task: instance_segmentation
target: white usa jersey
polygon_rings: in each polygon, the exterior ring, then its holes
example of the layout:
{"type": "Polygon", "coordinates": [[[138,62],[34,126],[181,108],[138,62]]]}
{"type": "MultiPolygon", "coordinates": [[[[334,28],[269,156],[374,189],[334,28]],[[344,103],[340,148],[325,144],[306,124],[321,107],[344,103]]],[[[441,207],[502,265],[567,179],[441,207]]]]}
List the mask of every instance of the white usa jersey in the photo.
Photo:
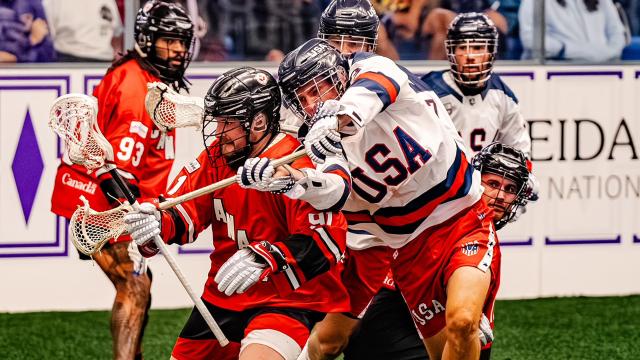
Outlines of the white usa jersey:
{"type": "MultiPolygon", "coordinates": [[[[350,232],[367,232],[377,237],[387,245],[394,248],[402,247],[430,227],[442,223],[477,202],[482,194],[480,175],[469,163],[469,154],[442,104],[434,93],[417,77],[387,58],[368,53],[355,53],[350,61],[350,85],[339,101],[341,106],[340,115],[347,115],[353,120],[351,125],[341,130],[345,135],[342,140],[343,147],[347,156],[353,181],[351,194],[343,210],[348,220],[350,232]]],[[[360,244],[359,248],[368,247],[360,244]]]]}
{"type": "Polygon", "coordinates": [[[484,147],[494,141],[509,145],[524,152],[529,158],[531,142],[526,123],[520,111],[517,99],[509,87],[494,73],[488,81],[486,88],[480,93],[476,95],[464,95],[453,79],[452,72],[448,71],[434,71],[422,77],[423,81],[436,92],[450,116],[456,128],[465,142],[474,154],[478,152],[484,147]]]}

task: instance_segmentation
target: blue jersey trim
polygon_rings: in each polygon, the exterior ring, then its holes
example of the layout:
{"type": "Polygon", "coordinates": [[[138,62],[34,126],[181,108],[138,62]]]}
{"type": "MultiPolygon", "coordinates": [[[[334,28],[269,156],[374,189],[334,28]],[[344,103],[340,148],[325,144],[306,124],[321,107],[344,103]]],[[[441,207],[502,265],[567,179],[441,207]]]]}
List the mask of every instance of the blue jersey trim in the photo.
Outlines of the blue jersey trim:
{"type": "Polygon", "coordinates": [[[486,95],[487,95],[488,91],[492,89],[497,90],[502,92],[513,100],[517,105],[518,100],[514,93],[502,80],[498,74],[492,73],[491,77],[488,82],[487,87],[486,85],[485,89],[481,92],[483,101],[486,95]]]}
{"type": "MultiPolygon", "coordinates": [[[[350,86],[360,86],[365,88],[375,93],[381,101],[383,105],[381,112],[385,110],[393,102],[391,96],[387,90],[384,85],[372,79],[364,77],[356,78],[356,81],[350,86]]],[[[376,72],[374,74],[382,76],[389,81],[392,86],[394,87],[396,92],[394,102],[400,91],[400,87],[398,83],[393,79],[380,73],[376,72]]],[[[362,73],[367,74],[368,72],[362,73]]]]}
{"type": "Polygon", "coordinates": [[[443,75],[445,71],[432,71],[421,78],[427,85],[435,91],[438,97],[442,98],[448,95],[454,96],[459,102],[463,103],[463,96],[447,84],[444,80],[443,75]]]}

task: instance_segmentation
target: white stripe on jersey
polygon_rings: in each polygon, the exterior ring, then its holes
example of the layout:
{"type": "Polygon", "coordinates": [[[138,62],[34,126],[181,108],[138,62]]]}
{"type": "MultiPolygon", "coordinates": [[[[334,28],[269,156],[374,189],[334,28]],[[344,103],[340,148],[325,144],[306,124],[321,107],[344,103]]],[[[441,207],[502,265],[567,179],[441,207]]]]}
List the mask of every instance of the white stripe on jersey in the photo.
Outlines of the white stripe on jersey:
{"type": "Polygon", "coordinates": [[[190,217],[186,211],[181,204],[177,204],[179,205],[176,205],[176,208],[187,222],[188,230],[188,234],[189,234],[187,239],[189,244],[194,242],[194,227],[192,219],[190,217]]]}
{"type": "Polygon", "coordinates": [[[324,228],[319,227],[314,230],[317,232],[324,243],[331,252],[333,255],[336,261],[336,263],[339,262],[342,257],[342,254],[338,246],[328,233],[326,231],[324,228]]]}
{"type": "Polygon", "coordinates": [[[482,271],[485,272],[490,268],[493,257],[493,252],[495,244],[495,234],[492,221],[489,225],[489,229],[490,231],[488,239],[488,247],[487,251],[485,255],[477,267],[482,271]]]}

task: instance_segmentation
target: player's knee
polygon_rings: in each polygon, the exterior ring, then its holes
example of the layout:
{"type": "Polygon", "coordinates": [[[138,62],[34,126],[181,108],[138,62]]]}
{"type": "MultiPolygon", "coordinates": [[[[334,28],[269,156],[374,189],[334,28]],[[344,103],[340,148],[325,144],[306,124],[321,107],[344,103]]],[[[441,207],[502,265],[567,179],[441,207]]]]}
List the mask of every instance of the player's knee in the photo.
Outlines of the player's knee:
{"type": "Polygon", "coordinates": [[[128,300],[128,302],[136,307],[144,307],[146,308],[150,299],[151,291],[151,282],[147,275],[132,275],[122,278],[116,285],[116,296],[128,300]]]}
{"type": "Polygon", "coordinates": [[[448,308],[446,320],[448,337],[460,340],[477,337],[479,322],[478,316],[472,311],[468,309],[463,308],[449,312],[448,308]]]}

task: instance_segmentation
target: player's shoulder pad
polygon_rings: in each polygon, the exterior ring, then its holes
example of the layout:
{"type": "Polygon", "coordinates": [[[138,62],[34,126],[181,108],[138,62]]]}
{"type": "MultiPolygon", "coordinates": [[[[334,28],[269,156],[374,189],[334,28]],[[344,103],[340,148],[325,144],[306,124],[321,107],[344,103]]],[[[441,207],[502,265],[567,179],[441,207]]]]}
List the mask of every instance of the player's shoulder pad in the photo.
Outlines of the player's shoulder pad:
{"type": "Polygon", "coordinates": [[[351,81],[358,77],[359,74],[367,72],[379,73],[399,84],[404,83],[408,77],[395,62],[389,58],[371,53],[356,52],[351,55],[350,59],[350,67],[349,72],[351,81]]]}
{"type": "Polygon", "coordinates": [[[354,64],[370,58],[378,56],[374,53],[364,52],[354,52],[356,53],[352,53],[349,59],[352,65],[354,64]]]}
{"type": "Polygon", "coordinates": [[[377,71],[379,72],[387,70],[388,71],[392,69],[397,69],[398,65],[392,60],[383,56],[372,53],[360,52],[356,52],[351,55],[350,60],[350,68],[359,68],[363,71],[377,71]]]}
{"type": "Polygon", "coordinates": [[[483,93],[483,98],[489,90],[495,90],[500,91],[513,100],[517,105],[518,100],[514,92],[510,89],[506,83],[504,83],[499,75],[493,72],[488,83],[487,87],[483,93]]]}
{"type": "Polygon", "coordinates": [[[436,94],[440,98],[450,95],[455,96],[461,103],[463,100],[462,95],[455,90],[446,83],[443,77],[445,70],[438,71],[432,71],[421,77],[421,80],[425,82],[436,94]]]}

